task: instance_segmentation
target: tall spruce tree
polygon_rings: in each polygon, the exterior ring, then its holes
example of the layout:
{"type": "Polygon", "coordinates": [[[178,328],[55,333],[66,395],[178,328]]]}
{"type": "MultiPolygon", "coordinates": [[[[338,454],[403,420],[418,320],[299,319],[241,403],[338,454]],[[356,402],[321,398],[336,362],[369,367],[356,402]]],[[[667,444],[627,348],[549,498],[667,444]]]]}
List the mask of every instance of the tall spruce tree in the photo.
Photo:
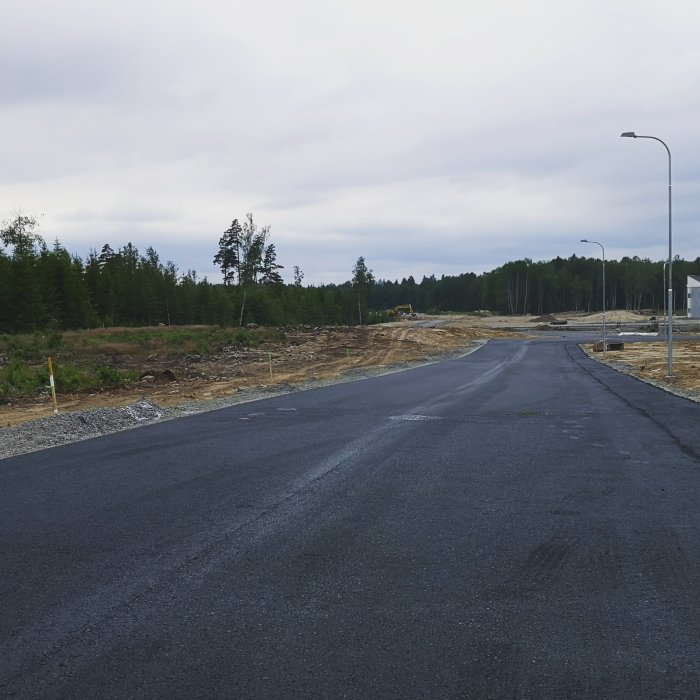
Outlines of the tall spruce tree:
{"type": "Polygon", "coordinates": [[[278,270],[283,269],[282,265],[277,264],[276,259],[276,253],[275,246],[272,242],[265,250],[262,266],[262,272],[261,283],[267,285],[283,285],[283,280],[278,270]]]}
{"type": "Polygon", "coordinates": [[[229,227],[224,233],[219,241],[219,249],[213,260],[214,263],[220,266],[223,275],[224,285],[228,286],[234,283],[237,278],[240,283],[241,271],[241,249],[243,232],[242,228],[237,219],[234,219],[229,227]]]}
{"type": "Polygon", "coordinates": [[[38,224],[34,218],[21,215],[17,215],[12,221],[5,222],[0,232],[0,242],[4,245],[12,248],[10,271],[8,282],[9,293],[6,302],[13,311],[9,331],[27,331],[43,327],[46,315],[46,308],[43,302],[38,267],[38,248],[46,245],[35,230],[38,224]]]}

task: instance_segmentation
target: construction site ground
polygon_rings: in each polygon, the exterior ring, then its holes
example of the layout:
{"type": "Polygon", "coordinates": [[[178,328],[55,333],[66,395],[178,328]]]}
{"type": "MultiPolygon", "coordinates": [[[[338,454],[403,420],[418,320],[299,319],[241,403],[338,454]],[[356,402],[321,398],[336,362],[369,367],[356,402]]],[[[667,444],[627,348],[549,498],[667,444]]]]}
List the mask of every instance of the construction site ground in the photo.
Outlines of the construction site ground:
{"type": "MultiPolygon", "coordinates": [[[[459,315],[422,316],[373,326],[349,327],[297,327],[285,329],[284,339],[253,348],[229,347],[207,355],[180,354],[154,354],[145,347],[140,353],[132,348],[121,358],[110,357],[111,363],[134,372],[140,378],[125,387],[89,392],[62,393],[57,396],[59,413],[80,412],[98,408],[115,408],[141,401],[164,408],[187,403],[205,402],[250,392],[303,385],[311,380],[333,380],[370,369],[392,369],[468,350],[477,343],[494,338],[529,336],[528,329],[535,331],[547,326],[540,317],[459,315]]],[[[656,343],[626,343],[623,351],[593,354],[590,345],[584,347],[595,357],[642,379],[700,395],[700,341],[681,341],[674,345],[674,379],[666,379],[666,345],[661,337],[656,343]]],[[[15,397],[0,406],[0,427],[8,427],[54,415],[50,392],[46,390],[31,396],[15,397]]],[[[610,338],[615,336],[614,323],[640,319],[640,315],[630,312],[609,312],[610,338]]],[[[600,315],[557,314],[557,319],[575,318],[577,322],[600,323],[600,315]]],[[[71,363],[94,362],[94,356],[84,357],[69,357],[71,363]]]]}

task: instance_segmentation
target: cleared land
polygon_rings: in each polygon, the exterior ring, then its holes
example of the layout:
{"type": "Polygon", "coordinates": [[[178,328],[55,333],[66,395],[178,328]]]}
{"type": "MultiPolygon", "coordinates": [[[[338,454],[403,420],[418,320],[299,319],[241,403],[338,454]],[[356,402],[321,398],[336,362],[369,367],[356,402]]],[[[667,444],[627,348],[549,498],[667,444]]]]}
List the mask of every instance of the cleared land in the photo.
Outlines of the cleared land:
{"type": "MultiPolygon", "coordinates": [[[[114,333],[120,329],[100,329],[64,334],[64,346],[71,347],[54,353],[54,365],[59,369],[62,363],[78,369],[98,365],[132,375],[135,379],[125,386],[108,387],[102,390],[62,392],[58,397],[59,412],[63,413],[124,406],[143,400],[161,407],[217,399],[247,391],[265,389],[276,386],[300,384],[309,380],[329,380],[367,368],[388,368],[436,357],[470,347],[474,342],[495,337],[513,336],[513,332],[492,328],[486,323],[461,317],[425,317],[374,326],[350,327],[295,327],[269,333],[262,342],[251,347],[232,342],[202,349],[190,343],[180,348],[168,342],[168,335],[183,330],[175,328],[149,328],[147,342],[139,337],[126,341],[114,333]]],[[[53,409],[48,387],[30,395],[9,395],[0,407],[0,426],[6,427],[53,415],[53,409]]]]}
{"type": "MultiPolygon", "coordinates": [[[[143,400],[157,406],[168,407],[185,403],[210,401],[242,392],[303,383],[310,380],[331,380],[369,368],[389,368],[447,355],[489,338],[527,336],[529,331],[547,326],[537,317],[513,317],[450,315],[437,317],[426,316],[374,326],[352,327],[297,327],[271,333],[264,341],[251,348],[232,343],[204,349],[189,346],[178,349],[165,342],[168,334],[178,332],[176,328],[150,328],[148,341],[115,342],[110,340],[116,329],[100,329],[64,334],[72,349],[55,353],[54,361],[59,368],[62,362],[78,368],[98,364],[132,374],[134,380],[125,386],[60,393],[58,400],[60,413],[125,406],[143,400]]],[[[622,352],[608,352],[605,362],[642,379],[700,394],[700,341],[681,341],[674,345],[674,380],[666,380],[666,345],[661,337],[658,342],[627,344],[622,352]]],[[[27,396],[7,396],[0,408],[0,428],[15,425],[53,415],[53,409],[48,388],[27,396]]],[[[608,314],[610,337],[616,332],[614,324],[640,320],[640,314],[618,311],[608,314]]],[[[557,319],[580,323],[600,323],[600,315],[558,314],[557,319]]],[[[602,353],[590,353],[603,362],[602,353]]]]}
{"type": "Polygon", "coordinates": [[[665,387],[700,393],[700,341],[673,341],[673,378],[668,380],[667,343],[663,340],[658,342],[627,343],[621,352],[608,351],[605,359],[602,353],[592,353],[591,346],[586,346],[587,351],[593,356],[617,369],[633,375],[645,381],[651,381],[665,387]]]}

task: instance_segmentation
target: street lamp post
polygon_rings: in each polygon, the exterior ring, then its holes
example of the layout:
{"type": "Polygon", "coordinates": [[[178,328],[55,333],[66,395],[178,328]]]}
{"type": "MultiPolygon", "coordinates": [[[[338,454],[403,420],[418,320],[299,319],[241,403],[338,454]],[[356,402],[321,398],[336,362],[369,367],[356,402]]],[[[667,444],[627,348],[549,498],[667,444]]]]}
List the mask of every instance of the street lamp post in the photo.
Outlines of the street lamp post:
{"type": "Polygon", "coordinates": [[[663,281],[662,296],[664,307],[664,317],[666,320],[666,324],[668,328],[668,319],[666,305],[666,301],[665,290],[667,289],[666,284],[666,269],[669,261],[664,261],[663,266],[663,281]]]}
{"type": "Polygon", "coordinates": [[[671,170],[671,154],[670,150],[665,142],[659,138],[653,136],[643,135],[638,135],[634,132],[623,132],[620,137],[645,138],[655,140],[662,144],[666,150],[668,155],[668,262],[667,318],[668,367],[667,378],[673,378],[673,353],[672,340],[673,330],[672,326],[673,322],[672,258],[672,193],[671,170]]]}
{"type": "Polygon", "coordinates": [[[604,247],[600,242],[586,239],[581,239],[581,242],[586,243],[596,244],[600,246],[602,251],[602,297],[603,319],[603,350],[605,356],[607,349],[606,330],[606,297],[605,288],[606,284],[605,279],[605,251],[604,247]]]}

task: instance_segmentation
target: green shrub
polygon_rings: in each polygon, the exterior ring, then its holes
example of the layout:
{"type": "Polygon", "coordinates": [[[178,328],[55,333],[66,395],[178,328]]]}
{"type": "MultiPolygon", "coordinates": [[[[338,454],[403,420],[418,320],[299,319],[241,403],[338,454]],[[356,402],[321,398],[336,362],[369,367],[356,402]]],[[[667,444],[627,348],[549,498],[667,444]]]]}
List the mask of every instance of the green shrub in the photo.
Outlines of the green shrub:
{"type": "Polygon", "coordinates": [[[60,365],[54,369],[55,382],[57,389],[62,390],[73,391],[84,387],[84,381],[79,369],[71,364],[66,365],[60,365]]]}
{"type": "Polygon", "coordinates": [[[47,335],[45,339],[45,347],[49,350],[55,351],[61,348],[63,339],[63,334],[59,332],[54,332],[47,335]]]}
{"type": "Polygon", "coordinates": [[[39,386],[44,386],[39,381],[36,371],[26,364],[15,357],[10,357],[7,367],[0,369],[0,394],[4,395],[11,394],[23,394],[30,393],[39,386]]]}
{"type": "Polygon", "coordinates": [[[234,343],[240,346],[248,346],[252,345],[250,332],[245,329],[239,328],[235,333],[233,337],[234,343]]]}
{"type": "Polygon", "coordinates": [[[96,386],[122,386],[128,383],[129,379],[122,371],[115,368],[102,366],[97,368],[95,371],[96,386]]]}

